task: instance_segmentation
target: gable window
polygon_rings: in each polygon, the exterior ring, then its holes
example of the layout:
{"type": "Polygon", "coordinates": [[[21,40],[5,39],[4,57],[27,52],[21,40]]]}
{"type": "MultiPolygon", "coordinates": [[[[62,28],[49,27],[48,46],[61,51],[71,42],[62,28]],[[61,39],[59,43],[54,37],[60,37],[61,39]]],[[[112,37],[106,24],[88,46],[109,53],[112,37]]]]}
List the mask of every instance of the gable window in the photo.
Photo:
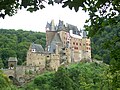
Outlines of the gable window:
{"type": "Polygon", "coordinates": [[[33,49],[32,48],[32,52],[35,52],[37,50],[33,49]]]}

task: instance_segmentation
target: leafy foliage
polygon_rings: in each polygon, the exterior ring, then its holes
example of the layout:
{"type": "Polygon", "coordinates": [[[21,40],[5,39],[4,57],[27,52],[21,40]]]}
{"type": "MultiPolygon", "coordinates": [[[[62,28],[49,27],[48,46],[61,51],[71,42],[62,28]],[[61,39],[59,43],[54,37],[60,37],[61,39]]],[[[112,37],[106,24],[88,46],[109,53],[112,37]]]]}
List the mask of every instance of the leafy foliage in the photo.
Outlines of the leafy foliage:
{"type": "Polygon", "coordinates": [[[107,63],[108,65],[113,57],[117,59],[116,57],[119,57],[119,53],[118,55],[116,51],[116,56],[112,56],[114,55],[116,50],[119,50],[120,46],[120,32],[119,34],[120,28],[119,29],[120,25],[119,20],[120,16],[116,16],[118,17],[114,18],[116,22],[117,23],[111,24],[113,25],[108,25],[105,27],[104,28],[102,32],[100,33],[98,33],[91,38],[92,42],[92,50],[93,58],[96,58],[98,60],[103,60],[103,62],[107,63]]]}
{"type": "Polygon", "coordinates": [[[17,13],[18,10],[24,8],[22,7],[27,8],[28,11],[32,12],[40,9],[45,8],[42,2],[44,1],[45,2],[44,0],[0,0],[0,17],[4,18],[6,14],[7,15],[12,16],[17,13]]]}
{"type": "Polygon", "coordinates": [[[109,66],[105,65],[106,64],[89,63],[80,63],[76,64],[72,64],[66,67],[65,65],[65,67],[61,66],[58,70],[57,72],[50,72],[52,73],[48,72],[43,74],[39,76],[34,79],[34,82],[33,82],[29,84],[24,87],[25,90],[111,90],[115,87],[112,86],[112,76],[108,71],[109,66]],[[30,88],[32,89],[29,89],[30,88]]]}
{"type": "Polygon", "coordinates": [[[77,10],[78,12],[80,6],[84,11],[89,13],[90,18],[87,20],[86,21],[87,24],[85,26],[86,30],[90,31],[89,32],[89,36],[93,36],[94,35],[98,32],[103,30],[104,26],[114,23],[114,17],[119,15],[120,11],[120,1],[118,0],[68,0],[64,2],[62,3],[64,3],[63,7],[64,7],[68,6],[70,9],[74,8],[76,12],[77,10]]]}
{"type": "MultiPolygon", "coordinates": [[[[108,64],[110,64],[110,71],[113,77],[114,77],[113,80],[113,84],[114,88],[116,88],[120,86],[120,65],[119,67],[120,61],[120,21],[119,23],[120,19],[120,16],[116,16],[118,17],[114,17],[113,22],[113,23],[106,26],[104,28],[102,32],[95,35],[94,36],[93,38],[92,36],[92,48],[93,48],[92,52],[93,54],[93,58],[104,60],[102,61],[108,64]]],[[[109,24],[109,21],[108,22],[109,24]]]]}
{"type": "Polygon", "coordinates": [[[0,64],[1,66],[3,61],[4,64],[6,68],[7,64],[7,61],[9,57],[17,57],[18,59],[18,64],[22,65],[21,64],[26,60],[26,55],[27,51],[29,48],[30,44],[34,42],[34,43],[41,44],[44,48],[45,46],[45,33],[39,32],[28,31],[18,30],[12,30],[0,29],[0,60],[1,60],[0,64]]]}

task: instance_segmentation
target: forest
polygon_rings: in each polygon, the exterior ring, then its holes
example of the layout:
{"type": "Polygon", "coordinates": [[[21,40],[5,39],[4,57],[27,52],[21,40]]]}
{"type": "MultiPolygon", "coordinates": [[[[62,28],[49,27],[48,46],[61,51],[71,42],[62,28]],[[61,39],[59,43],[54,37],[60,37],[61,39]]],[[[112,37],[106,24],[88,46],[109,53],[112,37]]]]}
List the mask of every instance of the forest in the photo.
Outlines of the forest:
{"type": "Polygon", "coordinates": [[[7,66],[7,61],[9,57],[17,57],[18,61],[18,65],[20,65],[25,64],[26,56],[26,54],[28,50],[31,43],[41,44],[44,48],[45,46],[45,42],[46,44],[45,39],[46,41],[45,34],[46,33],[40,32],[27,31],[23,30],[17,30],[9,29],[11,30],[4,29],[0,29],[0,68],[4,67],[5,69],[7,66]]]}
{"type": "MultiPolygon", "coordinates": [[[[112,20],[113,24],[111,25],[107,25],[102,29],[104,30],[100,31],[94,35],[91,39],[92,55],[93,58],[99,60],[101,60],[105,63],[110,64],[110,60],[111,61],[113,57],[111,57],[111,53],[113,56],[116,52],[118,58],[119,56],[120,58],[120,53],[119,55],[120,49],[120,16],[117,17],[112,20]],[[115,25],[114,23],[115,22],[115,25]],[[115,52],[112,52],[113,51],[115,52]]],[[[105,24],[109,22],[107,21],[105,22],[103,23],[105,24]]]]}
{"type": "MultiPolygon", "coordinates": [[[[108,66],[104,64],[90,63],[73,63],[75,64],[71,64],[68,66],[61,66],[58,70],[57,72],[47,72],[43,74],[38,76],[30,83],[26,85],[23,89],[24,90],[36,90],[34,89],[41,90],[107,90],[109,87],[110,89],[112,88],[110,80],[112,79],[108,79],[109,77],[105,75],[108,75],[107,71],[108,67],[108,66]]],[[[110,77],[110,74],[109,75],[110,77]]]]}

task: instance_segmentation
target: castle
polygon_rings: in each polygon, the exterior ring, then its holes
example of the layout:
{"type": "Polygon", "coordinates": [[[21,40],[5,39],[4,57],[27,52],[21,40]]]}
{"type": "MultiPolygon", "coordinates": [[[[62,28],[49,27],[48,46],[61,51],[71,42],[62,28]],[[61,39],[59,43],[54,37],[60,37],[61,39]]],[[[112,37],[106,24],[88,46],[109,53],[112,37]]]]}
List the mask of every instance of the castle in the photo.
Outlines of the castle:
{"type": "Polygon", "coordinates": [[[39,44],[35,44],[33,43],[31,44],[27,53],[26,61],[26,65],[17,66],[17,58],[13,57],[10,57],[8,60],[8,69],[2,69],[5,74],[14,82],[19,82],[19,85],[23,85],[25,83],[30,80],[30,78],[36,74],[38,74],[43,72],[46,70],[57,70],[59,66],[68,64],[70,63],[84,61],[84,60],[91,61],[91,51],[90,40],[91,39],[87,38],[87,32],[83,30],[77,30],[79,29],[75,26],[68,24],[64,25],[63,21],[59,20],[59,24],[55,26],[54,22],[52,19],[51,23],[47,23],[46,28],[46,47],[44,50],[43,47],[39,44]]]}
{"type": "Polygon", "coordinates": [[[54,20],[52,20],[51,23],[47,23],[46,28],[46,47],[44,50],[43,47],[41,45],[32,43],[29,48],[28,53],[27,51],[26,65],[29,66],[35,66],[36,68],[36,70],[48,69],[51,70],[57,70],[60,65],[74,62],[78,62],[82,60],[86,59],[90,61],[91,59],[91,53],[90,38],[87,37],[87,32],[83,30],[77,30],[79,29],[75,26],[70,24],[66,24],[66,26],[63,21],[59,20],[58,26],[54,24],[54,20]]]}

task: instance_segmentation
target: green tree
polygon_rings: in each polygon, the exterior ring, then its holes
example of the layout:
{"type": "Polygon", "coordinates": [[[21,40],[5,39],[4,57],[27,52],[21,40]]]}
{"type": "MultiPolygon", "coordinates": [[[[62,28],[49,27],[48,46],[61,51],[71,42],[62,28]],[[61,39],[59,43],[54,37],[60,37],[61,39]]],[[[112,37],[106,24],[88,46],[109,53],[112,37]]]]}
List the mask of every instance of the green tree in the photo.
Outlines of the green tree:
{"type": "Polygon", "coordinates": [[[74,64],[73,64],[66,66],[59,67],[58,71],[54,72],[48,72],[40,75],[35,78],[34,81],[25,86],[25,90],[37,90],[35,89],[42,90],[114,90],[114,88],[112,88],[112,78],[113,78],[110,72],[108,72],[108,70],[109,66],[103,63],[102,64],[92,63],[76,63],[74,64]]]}
{"type": "Polygon", "coordinates": [[[4,67],[3,60],[0,59],[0,69],[4,67]]]}
{"type": "Polygon", "coordinates": [[[37,87],[40,89],[38,90],[54,90],[56,89],[52,86],[54,82],[53,83],[54,73],[52,72],[49,72],[45,73],[39,76],[34,79],[34,84],[38,86],[37,87]]]}
{"type": "Polygon", "coordinates": [[[4,73],[0,70],[0,88],[2,89],[6,87],[9,87],[10,85],[10,81],[4,73]]]}
{"type": "Polygon", "coordinates": [[[9,57],[17,57],[18,59],[18,64],[21,65],[26,59],[27,50],[28,50],[31,43],[35,42],[37,44],[42,44],[40,45],[45,46],[45,33],[37,32],[30,31],[16,30],[11,30],[13,29],[8,30],[4,29],[0,29],[0,57],[2,61],[3,62],[5,67],[7,67],[7,61],[9,57]],[[42,39],[42,43],[41,41],[42,39]]]}
{"type": "Polygon", "coordinates": [[[62,90],[60,89],[65,90],[74,90],[73,87],[73,82],[71,78],[69,78],[69,76],[68,69],[63,67],[60,67],[56,73],[55,72],[54,84],[56,88],[57,86],[58,90],[62,90]]]}

